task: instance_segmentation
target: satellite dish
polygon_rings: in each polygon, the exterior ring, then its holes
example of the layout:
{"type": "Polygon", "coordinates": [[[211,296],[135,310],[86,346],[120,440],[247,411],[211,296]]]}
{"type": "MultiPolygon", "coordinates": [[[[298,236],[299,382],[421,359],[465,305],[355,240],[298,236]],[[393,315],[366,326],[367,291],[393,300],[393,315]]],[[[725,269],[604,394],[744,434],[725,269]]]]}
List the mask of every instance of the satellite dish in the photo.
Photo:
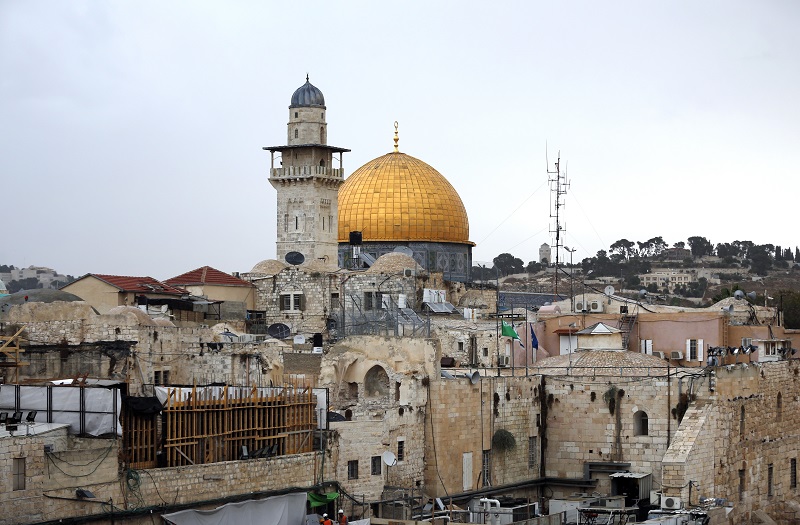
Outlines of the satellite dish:
{"type": "Polygon", "coordinates": [[[267,330],[268,334],[274,338],[279,339],[285,339],[290,336],[291,332],[288,326],[282,323],[276,323],[269,326],[267,330]]]}
{"type": "Polygon", "coordinates": [[[645,298],[647,294],[647,292],[645,289],[641,289],[638,293],[639,297],[641,298],[645,298]]]}
{"type": "Polygon", "coordinates": [[[305,259],[304,255],[302,253],[294,251],[286,253],[285,258],[286,262],[292,265],[299,265],[303,263],[305,259]]]}
{"type": "Polygon", "coordinates": [[[734,298],[737,299],[742,299],[745,297],[745,293],[741,290],[736,290],[734,293],[734,298]]]}
{"type": "Polygon", "coordinates": [[[610,296],[614,295],[615,291],[614,287],[610,285],[609,285],[605,287],[604,290],[605,295],[610,296]]]}
{"type": "Polygon", "coordinates": [[[754,292],[751,292],[747,293],[747,296],[751,301],[755,301],[757,296],[756,292],[752,291],[754,292]]]}
{"type": "Polygon", "coordinates": [[[393,466],[397,463],[397,459],[395,455],[395,454],[390,451],[384,451],[381,456],[383,463],[387,465],[388,466],[393,466]]]}
{"type": "Polygon", "coordinates": [[[304,344],[306,340],[304,336],[300,334],[296,335],[295,335],[293,340],[294,344],[304,344]]]}
{"type": "Polygon", "coordinates": [[[413,250],[408,247],[404,246],[398,246],[392,251],[400,253],[413,257],[413,250]]]}

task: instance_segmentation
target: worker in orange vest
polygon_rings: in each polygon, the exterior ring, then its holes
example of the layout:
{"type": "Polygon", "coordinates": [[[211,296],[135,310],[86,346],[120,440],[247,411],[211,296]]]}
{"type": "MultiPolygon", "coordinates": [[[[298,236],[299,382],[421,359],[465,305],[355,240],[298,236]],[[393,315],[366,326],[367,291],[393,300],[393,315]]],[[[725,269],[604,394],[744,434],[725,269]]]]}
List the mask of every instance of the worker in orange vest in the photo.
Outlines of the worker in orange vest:
{"type": "Polygon", "coordinates": [[[327,513],[324,513],[321,520],[320,521],[321,525],[333,525],[331,518],[330,520],[327,513]]]}
{"type": "Polygon", "coordinates": [[[343,510],[344,509],[339,509],[338,514],[338,521],[339,525],[348,525],[348,519],[343,510]]]}

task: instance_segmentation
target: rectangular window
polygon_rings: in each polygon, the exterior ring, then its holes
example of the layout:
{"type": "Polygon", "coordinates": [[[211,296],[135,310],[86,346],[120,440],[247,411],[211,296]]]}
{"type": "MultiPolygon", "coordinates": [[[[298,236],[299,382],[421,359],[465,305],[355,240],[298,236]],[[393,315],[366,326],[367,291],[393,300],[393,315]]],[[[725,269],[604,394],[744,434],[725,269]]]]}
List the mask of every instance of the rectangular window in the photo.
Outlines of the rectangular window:
{"type": "Polygon", "coordinates": [[[463,341],[459,341],[457,347],[458,345],[458,351],[459,353],[463,353],[464,349],[464,343],[463,341]]]}
{"type": "Polygon", "coordinates": [[[483,357],[488,357],[489,353],[488,351],[488,347],[483,347],[482,351],[483,353],[483,357]]]}
{"type": "Polygon", "coordinates": [[[745,470],[741,469],[738,471],[739,477],[739,484],[738,493],[740,502],[744,500],[745,484],[745,470]]]}
{"type": "Polygon", "coordinates": [[[791,458],[790,463],[790,488],[795,489],[797,488],[797,462],[796,458],[791,458]]]}
{"type": "Polygon", "coordinates": [[[364,309],[366,310],[370,310],[374,309],[374,293],[372,292],[364,292],[364,309]]]}
{"type": "Polygon", "coordinates": [[[25,457],[21,458],[14,458],[12,468],[13,468],[12,475],[12,490],[16,491],[19,490],[25,490],[26,479],[25,468],[25,457]]]}
{"type": "Polygon", "coordinates": [[[402,440],[398,440],[397,445],[397,462],[404,461],[404,440],[400,439],[402,440]]]}
{"type": "Polygon", "coordinates": [[[482,456],[482,468],[483,486],[491,486],[491,450],[484,450],[482,456]]]}
{"type": "Polygon", "coordinates": [[[371,461],[371,475],[380,475],[382,472],[382,460],[381,456],[372,456],[371,461]]]}
{"type": "Polygon", "coordinates": [[[163,384],[165,385],[169,385],[170,383],[170,371],[165,369],[162,373],[163,384]]]}
{"type": "Polygon", "coordinates": [[[351,460],[347,462],[348,472],[348,479],[358,479],[358,460],[351,460]]]}
{"type": "Polygon", "coordinates": [[[339,293],[331,293],[331,308],[333,309],[342,307],[339,303],[339,293]]]}
{"type": "Polygon", "coordinates": [[[537,455],[536,444],[537,438],[534,436],[530,436],[528,442],[528,468],[533,470],[536,466],[537,462],[537,455]]]}
{"type": "Polygon", "coordinates": [[[689,339],[689,360],[696,361],[697,359],[697,340],[693,339],[689,339]]]}
{"type": "Polygon", "coordinates": [[[774,471],[773,468],[773,464],[769,464],[768,466],[767,481],[767,493],[768,497],[772,497],[773,495],[773,475],[774,471]]]}
{"type": "Polygon", "coordinates": [[[288,293],[286,294],[281,294],[280,299],[280,309],[283,311],[301,311],[303,307],[302,293],[288,293]]]}
{"type": "Polygon", "coordinates": [[[159,371],[155,371],[154,373],[154,377],[153,381],[154,385],[162,385],[161,372],[159,371]]]}

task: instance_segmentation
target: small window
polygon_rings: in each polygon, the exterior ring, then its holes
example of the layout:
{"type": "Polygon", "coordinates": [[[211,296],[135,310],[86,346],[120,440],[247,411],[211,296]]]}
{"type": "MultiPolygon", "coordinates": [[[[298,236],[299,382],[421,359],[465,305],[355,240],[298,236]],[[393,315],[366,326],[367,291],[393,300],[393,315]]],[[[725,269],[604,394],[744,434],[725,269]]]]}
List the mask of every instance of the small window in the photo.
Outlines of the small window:
{"type": "Polygon", "coordinates": [[[768,464],[767,481],[767,493],[768,497],[772,497],[774,495],[773,486],[773,476],[774,472],[773,468],[773,464],[768,464]]]}
{"type": "Polygon", "coordinates": [[[404,461],[404,440],[400,439],[397,443],[397,462],[404,461]]]}
{"type": "Polygon", "coordinates": [[[303,297],[302,293],[297,292],[280,294],[280,309],[283,311],[302,311],[304,308],[303,301],[303,297]]]}
{"type": "Polygon", "coordinates": [[[321,119],[324,119],[324,112],[322,112],[321,115],[321,119]]]}
{"type": "Polygon", "coordinates": [[[743,404],[740,409],[740,425],[739,423],[740,429],[739,428],[740,433],[740,439],[744,440],[745,430],[745,408],[743,404]]]}
{"type": "Polygon", "coordinates": [[[358,479],[358,460],[350,460],[347,465],[348,467],[348,479],[358,479]]]}
{"type": "Polygon", "coordinates": [[[778,422],[782,421],[782,393],[779,392],[777,395],[776,402],[776,419],[778,422]]]}
{"type": "Polygon", "coordinates": [[[488,357],[489,353],[488,351],[488,347],[483,347],[482,351],[483,355],[483,357],[488,357]]]}
{"type": "Polygon", "coordinates": [[[530,436],[528,442],[528,469],[535,469],[537,462],[537,449],[536,445],[537,439],[535,436],[530,436]]]}
{"type": "Polygon", "coordinates": [[[382,472],[382,460],[381,456],[372,456],[371,461],[371,475],[380,475],[382,472]]]}
{"type": "Polygon", "coordinates": [[[154,377],[153,381],[154,385],[160,385],[164,384],[162,382],[161,371],[155,371],[154,373],[154,377]]]}
{"type": "Polygon", "coordinates": [[[482,456],[482,468],[483,486],[491,486],[491,450],[484,450],[482,456]]]}
{"type": "Polygon", "coordinates": [[[745,469],[739,469],[738,473],[739,479],[739,483],[738,492],[739,500],[740,502],[744,500],[745,486],[745,469]]]}
{"type": "Polygon", "coordinates": [[[294,132],[294,138],[298,138],[299,137],[299,133],[298,129],[295,129],[294,132]]]}
{"type": "Polygon", "coordinates": [[[464,349],[464,343],[463,341],[459,341],[457,347],[458,345],[458,351],[459,353],[463,353],[464,349]]]}
{"type": "Polygon", "coordinates": [[[790,463],[790,488],[797,489],[797,462],[796,458],[791,458],[790,463]]]}
{"type": "Polygon", "coordinates": [[[649,434],[648,417],[647,413],[640,410],[634,414],[634,435],[641,436],[645,436],[649,434]]]}
{"type": "Polygon", "coordinates": [[[14,458],[12,468],[13,468],[12,475],[12,490],[16,491],[19,490],[25,490],[26,481],[25,462],[25,457],[21,458],[14,458]]]}
{"type": "Polygon", "coordinates": [[[295,118],[298,118],[298,112],[295,112],[294,115],[295,118]]]}

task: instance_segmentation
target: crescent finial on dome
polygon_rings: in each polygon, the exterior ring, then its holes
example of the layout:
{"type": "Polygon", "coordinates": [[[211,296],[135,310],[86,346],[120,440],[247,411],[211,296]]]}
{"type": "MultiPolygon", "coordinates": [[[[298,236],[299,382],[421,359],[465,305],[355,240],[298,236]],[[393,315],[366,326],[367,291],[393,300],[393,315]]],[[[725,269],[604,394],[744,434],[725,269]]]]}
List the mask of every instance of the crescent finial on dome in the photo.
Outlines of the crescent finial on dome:
{"type": "Polygon", "coordinates": [[[394,124],[395,131],[394,136],[394,152],[399,152],[398,143],[399,142],[398,129],[399,125],[397,121],[395,121],[394,124]]]}

